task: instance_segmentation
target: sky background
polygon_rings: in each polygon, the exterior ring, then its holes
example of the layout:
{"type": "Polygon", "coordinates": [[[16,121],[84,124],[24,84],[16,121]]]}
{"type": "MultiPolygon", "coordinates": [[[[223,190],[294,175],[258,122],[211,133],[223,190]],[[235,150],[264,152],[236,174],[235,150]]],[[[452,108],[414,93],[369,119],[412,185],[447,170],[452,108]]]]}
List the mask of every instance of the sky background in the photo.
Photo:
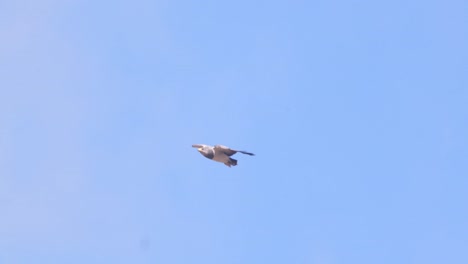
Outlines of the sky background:
{"type": "Polygon", "coordinates": [[[190,1],[0,0],[0,264],[48,263],[162,263],[169,264],[300,263],[323,264],[468,263],[468,2],[460,0],[324,1],[190,1]],[[237,154],[239,165],[232,168],[205,159],[190,146],[195,143],[220,144],[256,153],[254,157],[237,154]]]}

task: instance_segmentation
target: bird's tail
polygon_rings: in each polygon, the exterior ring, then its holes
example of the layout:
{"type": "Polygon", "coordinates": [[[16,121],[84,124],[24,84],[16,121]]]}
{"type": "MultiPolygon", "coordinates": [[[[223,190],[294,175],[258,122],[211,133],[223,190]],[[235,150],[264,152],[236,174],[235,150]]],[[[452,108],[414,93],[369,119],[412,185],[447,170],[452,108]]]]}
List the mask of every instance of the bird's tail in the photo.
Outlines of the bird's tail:
{"type": "Polygon", "coordinates": [[[224,164],[229,167],[234,166],[238,165],[237,164],[237,160],[232,158],[229,158],[229,161],[225,163],[224,164]]]}

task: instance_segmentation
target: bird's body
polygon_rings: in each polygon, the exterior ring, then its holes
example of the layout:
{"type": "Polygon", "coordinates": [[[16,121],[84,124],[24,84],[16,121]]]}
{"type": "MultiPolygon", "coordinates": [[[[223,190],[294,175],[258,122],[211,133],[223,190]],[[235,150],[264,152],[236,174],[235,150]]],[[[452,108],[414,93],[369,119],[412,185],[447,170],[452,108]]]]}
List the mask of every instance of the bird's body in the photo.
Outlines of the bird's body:
{"type": "Polygon", "coordinates": [[[219,145],[212,146],[200,144],[195,144],[191,146],[197,148],[200,153],[207,158],[212,160],[215,161],[223,163],[229,167],[238,165],[237,164],[237,160],[234,159],[229,156],[231,156],[238,152],[249,155],[253,156],[255,154],[244,151],[234,150],[229,148],[225,146],[219,145]]]}
{"type": "Polygon", "coordinates": [[[215,161],[219,162],[226,163],[230,161],[229,159],[230,159],[225,153],[218,151],[215,150],[215,153],[213,158],[211,158],[215,161]]]}

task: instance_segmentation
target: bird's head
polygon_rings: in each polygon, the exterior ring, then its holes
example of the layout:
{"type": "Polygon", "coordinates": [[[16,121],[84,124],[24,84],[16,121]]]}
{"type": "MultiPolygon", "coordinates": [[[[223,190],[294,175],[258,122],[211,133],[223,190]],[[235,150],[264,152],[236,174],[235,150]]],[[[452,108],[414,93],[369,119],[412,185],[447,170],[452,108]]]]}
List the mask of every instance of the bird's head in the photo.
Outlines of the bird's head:
{"type": "Polygon", "coordinates": [[[192,147],[197,148],[197,149],[199,152],[203,152],[206,147],[205,145],[199,144],[193,144],[192,147]]]}
{"type": "Polygon", "coordinates": [[[208,147],[210,146],[199,144],[195,144],[191,147],[197,148],[198,152],[200,152],[203,156],[208,157],[212,157],[214,153],[213,152],[212,148],[208,147]]]}

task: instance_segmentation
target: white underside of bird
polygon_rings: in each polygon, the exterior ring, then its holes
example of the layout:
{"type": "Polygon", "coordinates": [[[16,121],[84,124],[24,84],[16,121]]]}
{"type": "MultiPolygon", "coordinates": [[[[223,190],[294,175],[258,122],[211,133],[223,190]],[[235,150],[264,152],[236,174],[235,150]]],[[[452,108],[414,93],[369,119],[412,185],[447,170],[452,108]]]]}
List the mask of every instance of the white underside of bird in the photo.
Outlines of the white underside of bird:
{"type": "Polygon", "coordinates": [[[226,154],[219,151],[216,151],[216,149],[214,149],[214,157],[211,159],[218,162],[225,163],[229,162],[230,158],[226,154]]]}

